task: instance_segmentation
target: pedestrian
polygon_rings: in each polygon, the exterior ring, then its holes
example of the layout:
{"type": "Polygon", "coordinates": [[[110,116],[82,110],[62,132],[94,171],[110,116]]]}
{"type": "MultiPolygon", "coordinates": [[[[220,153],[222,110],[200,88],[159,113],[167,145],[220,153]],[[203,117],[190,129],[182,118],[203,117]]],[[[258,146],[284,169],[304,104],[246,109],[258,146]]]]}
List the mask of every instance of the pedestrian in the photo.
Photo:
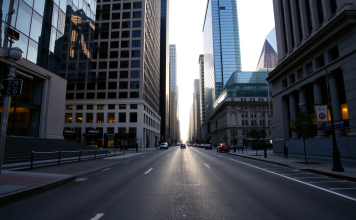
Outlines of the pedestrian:
{"type": "Polygon", "coordinates": [[[285,158],[283,159],[286,159],[287,158],[288,160],[288,147],[285,143],[284,146],[284,152],[285,158]]]}
{"type": "Polygon", "coordinates": [[[135,145],[136,151],[138,154],[138,145],[137,141],[135,145]]]}
{"type": "Polygon", "coordinates": [[[120,148],[120,152],[124,152],[123,151],[124,146],[123,148],[123,142],[121,142],[120,148]]]}

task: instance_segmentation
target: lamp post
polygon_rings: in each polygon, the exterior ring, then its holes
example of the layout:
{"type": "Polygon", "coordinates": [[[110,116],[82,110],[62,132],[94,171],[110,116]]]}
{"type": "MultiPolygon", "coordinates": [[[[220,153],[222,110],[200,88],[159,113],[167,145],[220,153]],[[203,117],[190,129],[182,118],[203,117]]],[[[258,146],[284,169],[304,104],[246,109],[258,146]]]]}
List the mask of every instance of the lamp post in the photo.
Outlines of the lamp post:
{"type": "Polygon", "coordinates": [[[236,109],[238,110],[247,111],[254,114],[258,115],[259,117],[263,119],[263,124],[262,122],[263,126],[264,140],[264,158],[267,158],[267,153],[265,141],[266,137],[265,130],[265,116],[262,116],[262,114],[258,114],[257,112],[253,112],[245,109],[237,108],[236,109]]]}
{"type": "Polygon", "coordinates": [[[340,172],[344,172],[344,169],[341,164],[340,153],[340,151],[338,150],[335,133],[335,129],[334,120],[332,103],[330,99],[330,93],[329,78],[329,74],[327,70],[326,71],[326,80],[327,88],[328,100],[328,104],[330,108],[331,123],[332,131],[332,139],[333,147],[332,151],[333,155],[333,164],[332,171],[340,172]]]}
{"type": "MultiPolygon", "coordinates": [[[[4,99],[3,109],[1,121],[0,145],[0,177],[1,179],[1,174],[3,161],[5,144],[8,119],[10,109],[11,101],[11,96],[5,96],[4,99]]],[[[19,47],[9,48],[9,54],[10,61],[8,79],[13,79],[15,78],[16,66],[17,61],[21,60],[23,55],[23,52],[19,47]]]]}

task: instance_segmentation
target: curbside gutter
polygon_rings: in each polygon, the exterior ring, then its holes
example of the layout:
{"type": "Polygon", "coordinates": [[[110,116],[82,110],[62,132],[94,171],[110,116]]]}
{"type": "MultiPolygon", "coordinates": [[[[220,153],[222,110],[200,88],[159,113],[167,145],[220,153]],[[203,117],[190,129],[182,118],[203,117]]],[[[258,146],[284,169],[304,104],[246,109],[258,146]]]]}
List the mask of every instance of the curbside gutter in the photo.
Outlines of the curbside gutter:
{"type": "Polygon", "coordinates": [[[259,161],[276,165],[282,166],[284,167],[297,169],[301,171],[309,172],[326,176],[349,181],[356,182],[356,177],[349,176],[333,173],[323,171],[315,169],[302,169],[285,164],[271,161],[266,160],[262,159],[249,157],[247,156],[228,153],[229,155],[241,157],[248,159],[259,161]]]}

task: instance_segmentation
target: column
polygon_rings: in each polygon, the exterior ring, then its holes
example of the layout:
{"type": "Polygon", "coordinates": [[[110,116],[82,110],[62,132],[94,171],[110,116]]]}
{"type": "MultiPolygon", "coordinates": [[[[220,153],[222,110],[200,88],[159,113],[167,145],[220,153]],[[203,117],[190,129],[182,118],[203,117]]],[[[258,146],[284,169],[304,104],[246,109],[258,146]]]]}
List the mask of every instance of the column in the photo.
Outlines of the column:
{"type": "Polygon", "coordinates": [[[305,92],[304,88],[301,88],[297,91],[299,91],[299,106],[297,107],[301,107],[304,112],[307,112],[307,107],[305,92]]]}
{"type": "MultiPolygon", "coordinates": [[[[294,121],[295,119],[296,121],[297,115],[295,99],[293,94],[291,94],[289,95],[289,99],[290,115],[290,119],[294,121]]],[[[291,139],[298,139],[299,137],[297,133],[296,132],[292,132],[292,136],[291,139]]]]}
{"type": "MultiPolygon", "coordinates": [[[[314,100],[315,105],[322,104],[323,100],[322,99],[322,94],[320,85],[318,81],[314,81],[313,84],[314,100]]],[[[320,124],[317,124],[317,128],[318,128],[317,132],[317,136],[314,138],[321,138],[325,137],[325,132],[321,130],[318,129],[324,125],[320,124]]]]}
{"type": "MultiPolygon", "coordinates": [[[[335,75],[329,75],[329,79],[330,95],[333,113],[332,118],[333,116],[334,122],[341,120],[342,120],[342,116],[340,104],[338,87],[337,82],[335,78],[335,75]]],[[[344,135],[343,130],[337,129],[335,131],[336,136],[342,136],[344,135]]]]}

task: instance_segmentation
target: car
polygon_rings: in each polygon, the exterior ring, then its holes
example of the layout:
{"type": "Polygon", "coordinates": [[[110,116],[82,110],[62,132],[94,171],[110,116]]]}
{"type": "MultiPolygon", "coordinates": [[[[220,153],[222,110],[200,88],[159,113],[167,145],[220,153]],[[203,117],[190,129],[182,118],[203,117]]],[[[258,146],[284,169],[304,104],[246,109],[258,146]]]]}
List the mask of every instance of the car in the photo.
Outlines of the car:
{"type": "Polygon", "coordinates": [[[183,148],[186,149],[186,145],[185,144],[181,144],[180,147],[181,150],[183,148]]]}
{"type": "Polygon", "coordinates": [[[231,147],[233,150],[235,146],[236,149],[244,149],[244,146],[239,144],[235,145],[232,145],[231,147]]]}
{"type": "Polygon", "coordinates": [[[221,143],[217,148],[217,152],[229,152],[230,148],[226,143],[221,143]]]}
{"type": "Polygon", "coordinates": [[[168,149],[168,143],[166,142],[162,142],[160,145],[160,149],[168,149]]]}
{"type": "Polygon", "coordinates": [[[210,144],[206,144],[205,147],[205,151],[207,149],[211,149],[212,151],[212,145],[210,144]]]}
{"type": "Polygon", "coordinates": [[[205,144],[200,144],[199,148],[200,147],[201,148],[205,148],[205,144]]]}

